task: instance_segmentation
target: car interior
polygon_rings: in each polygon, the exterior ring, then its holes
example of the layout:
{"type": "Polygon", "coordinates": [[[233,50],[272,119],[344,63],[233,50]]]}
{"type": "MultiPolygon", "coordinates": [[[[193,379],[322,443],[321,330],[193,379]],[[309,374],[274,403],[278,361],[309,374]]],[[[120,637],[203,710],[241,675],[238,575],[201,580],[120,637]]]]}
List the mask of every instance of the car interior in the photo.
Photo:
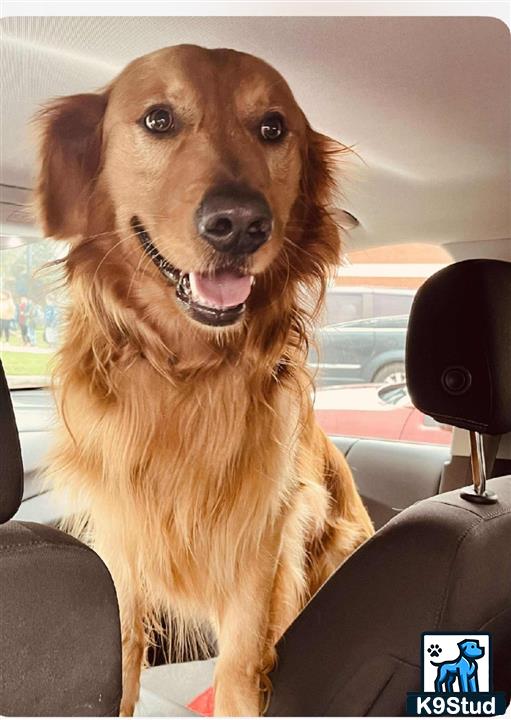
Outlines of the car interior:
{"type": "MultiPolygon", "coordinates": [[[[453,428],[451,446],[345,435],[331,438],[344,453],[377,532],[321,588],[279,641],[267,716],[404,716],[407,693],[420,690],[419,640],[425,630],[492,632],[494,687],[511,701],[511,282],[511,47],[508,27],[490,17],[9,17],[1,19],[4,64],[0,215],[2,264],[11,247],[27,248],[43,241],[30,206],[34,177],[34,151],[28,130],[30,118],[47,98],[100,88],[132,59],[153,49],[183,42],[245,50],[266,59],[285,76],[314,126],[357,151],[342,160],[338,178],[343,190],[334,209],[345,232],[344,251],[392,247],[414,242],[445,249],[452,261],[426,279],[415,294],[406,326],[405,381],[413,405],[427,416],[453,428]]],[[[0,381],[0,570],[0,714],[8,716],[118,716],[122,690],[120,626],[115,588],[105,565],[94,551],[58,528],[68,509],[45,482],[45,456],[51,444],[55,409],[47,382],[17,381],[7,365],[7,349],[2,345],[0,381]]],[[[156,646],[144,671],[137,715],[168,716],[208,714],[214,657],[172,664],[156,646]]]]}

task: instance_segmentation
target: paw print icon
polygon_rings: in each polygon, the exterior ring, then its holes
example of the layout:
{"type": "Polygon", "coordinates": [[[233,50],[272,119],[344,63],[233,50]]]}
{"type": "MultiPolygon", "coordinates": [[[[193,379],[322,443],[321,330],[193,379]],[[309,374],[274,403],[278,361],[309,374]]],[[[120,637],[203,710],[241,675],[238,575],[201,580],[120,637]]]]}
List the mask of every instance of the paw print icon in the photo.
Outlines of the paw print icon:
{"type": "Polygon", "coordinates": [[[428,654],[432,657],[439,657],[439,656],[442,652],[442,651],[441,647],[437,644],[431,644],[427,649],[428,654]]]}

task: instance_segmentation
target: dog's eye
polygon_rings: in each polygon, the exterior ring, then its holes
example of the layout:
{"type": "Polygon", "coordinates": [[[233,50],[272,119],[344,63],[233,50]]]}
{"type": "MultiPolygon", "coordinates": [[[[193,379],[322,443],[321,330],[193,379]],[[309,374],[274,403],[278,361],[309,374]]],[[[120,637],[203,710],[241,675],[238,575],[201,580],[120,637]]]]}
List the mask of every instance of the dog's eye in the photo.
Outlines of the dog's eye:
{"type": "Polygon", "coordinates": [[[273,112],[274,113],[269,113],[262,119],[260,127],[260,132],[262,139],[268,142],[274,142],[282,139],[285,133],[285,126],[283,117],[279,113],[273,112]]]}
{"type": "Polygon", "coordinates": [[[157,133],[165,133],[174,128],[174,119],[172,113],[168,108],[158,107],[159,108],[154,108],[144,116],[144,125],[149,131],[157,133]]]}

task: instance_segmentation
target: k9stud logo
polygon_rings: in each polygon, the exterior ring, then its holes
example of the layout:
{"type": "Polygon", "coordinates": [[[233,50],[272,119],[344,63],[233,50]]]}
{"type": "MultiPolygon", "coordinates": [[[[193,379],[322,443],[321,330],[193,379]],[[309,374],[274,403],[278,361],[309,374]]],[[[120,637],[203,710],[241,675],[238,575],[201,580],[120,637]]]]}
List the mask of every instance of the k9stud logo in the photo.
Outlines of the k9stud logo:
{"type": "Polygon", "coordinates": [[[502,692],[492,693],[492,659],[491,636],[487,633],[476,632],[454,633],[437,633],[427,632],[422,635],[421,649],[422,693],[408,693],[407,714],[417,716],[485,716],[490,717],[505,714],[505,694],[502,692]]]}
{"type": "Polygon", "coordinates": [[[423,691],[440,693],[453,692],[488,692],[490,688],[490,671],[489,667],[491,651],[489,635],[480,633],[443,635],[424,633],[422,647],[423,691]]]}

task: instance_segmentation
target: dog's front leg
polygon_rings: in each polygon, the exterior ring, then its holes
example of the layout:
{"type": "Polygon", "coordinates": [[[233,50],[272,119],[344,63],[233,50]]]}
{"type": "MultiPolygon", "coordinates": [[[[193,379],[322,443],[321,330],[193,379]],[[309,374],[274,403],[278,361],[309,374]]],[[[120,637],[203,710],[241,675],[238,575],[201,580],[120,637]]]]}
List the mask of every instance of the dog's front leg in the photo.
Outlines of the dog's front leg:
{"type": "Polygon", "coordinates": [[[219,616],[219,654],[215,674],[215,716],[259,716],[261,709],[261,682],[265,664],[271,599],[277,561],[277,553],[275,547],[266,547],[266,552],[262,550],[239,580],[239,584],[226,600],[219,616]]]}
{"type": "Polygon", "coordinates": [[[143,624],[140,618],[133,617],[131,627],[125,626],[122,633],[123,682],[122,698],[120,708],[120,716],[125,717],[129,717],[133,716],[135,706],[139,696],[140,688],[140,678],[144,656],[144,631],[143,624]]]}
{"type": "Polygon", "coordinates": [[[139,696],[140,686],[140,678],[146,646],[144,625],[145,609],[140,591],[141,579],[133,569],[136,565],[136,555],[133,547],[122,543],[121,539],[124,535],[120,515],[111,515],[108,524],[104,518],[97,524],[101,527],[108,527],[111,533],[96,536],[94,545],[95,549],[107,565],[114,583],[118,600],[121,630],[122,650],[122,695],[120,707],[120,716],[132,716],[139,696]]]}
{"type": "Polygon", "coordinates": [[[143,610],[135,596],[128,592],[118,591],[118,595],[121,620],[122,648],[122,696],[120,708],[120,716],[128,717],[133,715],[135,706],[139,696],[140,686],[140,677],[144,658],[145,646],[145,639],[143,619],[143,610]]]}

